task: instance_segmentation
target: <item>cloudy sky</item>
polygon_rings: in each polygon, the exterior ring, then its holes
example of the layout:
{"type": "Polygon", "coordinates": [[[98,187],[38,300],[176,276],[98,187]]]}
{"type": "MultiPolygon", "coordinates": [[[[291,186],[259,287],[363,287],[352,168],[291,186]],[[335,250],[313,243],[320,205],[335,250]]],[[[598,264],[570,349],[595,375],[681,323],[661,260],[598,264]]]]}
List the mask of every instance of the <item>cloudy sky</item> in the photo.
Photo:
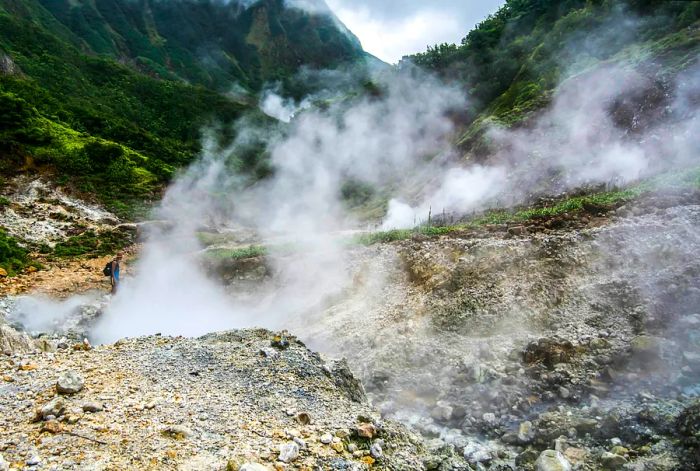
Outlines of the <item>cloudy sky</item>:
{"type": "Polygon", "coordinates": [[[489,14],[495,12],[505,0],[325,0],[335,13],[348,28],[359,37],[365,50],[390,63],[396,63],[402,56],[426,50],[427,46],[445,42],[452,43],[459,43],[466,33],[489,14]]]}

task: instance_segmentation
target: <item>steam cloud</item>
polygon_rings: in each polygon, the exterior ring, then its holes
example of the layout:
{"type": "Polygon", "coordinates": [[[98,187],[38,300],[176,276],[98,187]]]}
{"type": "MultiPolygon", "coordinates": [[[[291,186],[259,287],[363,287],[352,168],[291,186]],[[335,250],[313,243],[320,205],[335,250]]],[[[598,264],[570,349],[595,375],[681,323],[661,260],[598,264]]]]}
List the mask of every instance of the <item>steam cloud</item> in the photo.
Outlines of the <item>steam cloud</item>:
{"type": "Polygon", "coordinates": [[[236,141],[227,149],[218,149],[215,138],[209,139],[201,160],[180,177],[168,191],[160,208],[159,217],[170,223],[168,228],[155,230],[149,237],[138,266],[136,278],[125,283],[94,333],[99,340],[107,341],[130,335],[153,333],[196,335],[213,330],[254,325],[274,326],[288,325],[295,317],[345,288],[349,282],[342,240],[335,232],[353,227],[356,223],[342,205],[340,187],[349,179],[383,187],[396,185],[416,172],[427,172],[433,164],[429,159],[448,146],[452,125],[446,114],[451,108],[464,106],[464,99],[458,91],[426,77],[416,78],[407,74],[383,85],[385,90],[382,98],[364,98],[353,104],[340,103],[325,111],[304,111],[293,120],[285,136],[268,136],[268,150],[275,176],[246,188],[246,180],[231,170],[228,157],[237,155],[241,148],[261,135],[260,130],[242,123],[236,141]],[[224,222],[229,227],[253,227],[267,244],[293,244],[295,255],[271,256],[278,284],[258,296],[254,304],[234,303],[218,285],[207,278],[195,259],[200,248],[196,236],[197,229],[210,225],[212,221],[224,222]]]}
{"type": "MultiPolygon", "coordinates": [[[[223,150],[210,138],[200,159],[169,190],[161,206],[160,216],[171,223],[172,229],[155,231],[146,244],[136,278],[122,288],[96,332],[103,342],[124,336],[160,332],[172,334],[195,335],[218,329],[256,325],[271,327],[289,326],[306,312],[343,291],[350,283],[341,232],[359,226],[342,203],[340,190],[347,181],[362,182],[396,197],[390,199],[382,228],[410,227],[427,219],[429,210],[461,213],[482,208],[510,198],[524,198],[536,187],[557,190],[588,183],[628,182],[652,170],[650,161],[660,153],[687,156],[698,127],[693,110],[681,109],[684,99],[679,99],[669,113],[689,117],[682,126],[665,129],[666,142],[632,136],[614,123],[609,110],[620,95],[649,86],[645,79],[629,69],[607,68],[571,79],[560,88],[550,107],[528,128],[510,130],[494,127],[488,132],[498,148],[492,165],[456,165],[458,154],[449,144],[454,131],[448,112],[465,107],[465,97],[456,89],[414,72],[398,74],[384,84],[382,96],[337,103],[325,111],[306,109],[293,118],[285,134],[271,136],[247,122],[239,125],[237,141],[223,150]],[[235,302],[215,283],[208,279],[200,268],[195,255],[200,248],[195,232],[213,221],[229,228],[253,227],[267,245],[292,245],[294,254],[270,254],[276,284],[259,291],[253,304],[235,302]],[[265,139],[275,176],[252,185],[232,170],[228,160],[252,139],[265,139]]],[[[291,105],[270,92],[261,104],[282,118],[291,117],[291,105]]]]}

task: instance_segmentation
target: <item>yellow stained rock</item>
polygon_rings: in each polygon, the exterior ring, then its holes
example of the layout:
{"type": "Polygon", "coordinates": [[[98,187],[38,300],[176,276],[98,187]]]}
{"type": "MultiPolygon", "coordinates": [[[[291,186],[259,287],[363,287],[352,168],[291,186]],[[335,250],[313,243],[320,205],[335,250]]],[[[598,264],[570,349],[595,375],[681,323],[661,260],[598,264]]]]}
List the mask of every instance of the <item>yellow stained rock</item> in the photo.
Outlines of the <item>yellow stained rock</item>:
{"type": "Polygon", "coordinates": [[[335,442],[337,443],[332,443],[330,446],[338,453],[343,453],[345,448],[342,442],[335,442]]]}
{"type": "Polygon", "coordinates": [[[55,434],[59,433],[62,431],[62,427],[60,423],[54,420],[53,420],[45,422],[42,426],[40,431],[55,434]]]}
{"type": "Polygon", "coordinates": [[[364,463],[369,466],[371,466],[375,463],[375,459],[370,456],[365,456],[360,460],[364,463]]]}

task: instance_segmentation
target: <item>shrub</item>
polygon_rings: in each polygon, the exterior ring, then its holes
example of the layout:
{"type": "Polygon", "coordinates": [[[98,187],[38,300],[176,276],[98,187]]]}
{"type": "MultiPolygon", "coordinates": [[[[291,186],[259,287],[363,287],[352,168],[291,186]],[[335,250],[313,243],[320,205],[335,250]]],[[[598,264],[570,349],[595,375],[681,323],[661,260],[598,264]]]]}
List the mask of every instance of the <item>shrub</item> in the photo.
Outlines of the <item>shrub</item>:
{"type": "Polygon", "coordinates": [[[29,262],[27,251],[18,244],[16,240],[5,233],[4,231],[0,230],[0,267],[7,271],[11,276],[23,269],[29,262]]]}

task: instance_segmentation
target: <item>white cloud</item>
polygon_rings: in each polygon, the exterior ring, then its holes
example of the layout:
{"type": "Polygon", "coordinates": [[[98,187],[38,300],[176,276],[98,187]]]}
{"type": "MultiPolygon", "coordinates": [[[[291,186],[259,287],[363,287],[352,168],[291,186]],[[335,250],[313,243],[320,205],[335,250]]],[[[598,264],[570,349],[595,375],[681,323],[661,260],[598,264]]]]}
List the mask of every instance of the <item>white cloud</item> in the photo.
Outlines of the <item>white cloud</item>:
{"type": "Polygon", "coordinates": [[[342,0],[328,0],[327,3],[344,24],[361,39],[364,49],[387,62],[396,63],[405,55],[423,51],[430,45],[446,42],[458,44],[473,26],[492,13],[502,4],[503,0],[495,0],[463,2],[448,0],[442,0],[428,3],[415,1],[396,2],[392,0],[376,1],[362,0],[358,1],[342,0]]]}

